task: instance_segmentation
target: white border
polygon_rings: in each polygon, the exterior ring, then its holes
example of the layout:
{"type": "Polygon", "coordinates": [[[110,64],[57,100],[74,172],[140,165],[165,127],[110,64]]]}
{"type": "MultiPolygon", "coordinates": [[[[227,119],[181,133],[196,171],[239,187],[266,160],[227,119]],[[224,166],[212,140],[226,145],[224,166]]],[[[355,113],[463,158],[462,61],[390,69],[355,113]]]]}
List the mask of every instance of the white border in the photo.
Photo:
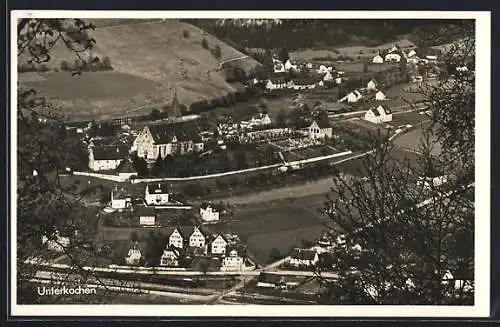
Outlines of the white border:
{"type": "MultiPolygon", "coordinates": [[[[17,295],[16,264],[16,218],[11,219],[11,315],[16,316],[150,316],[235,316],[260,317],[265,316],[288,317],[410,317],[432,316],[437,317],[487,317],[490,312],[490,131],[490,50],[491,19],[490,12],[434,11],[56,11],[37,10],[33,11],[11,11],[11,68],[11,109],[11,154],[17,149],[17,132],[15,108],[17,108],[17,64],[17,30],[16,21],[20,18],[130,18],[134,19],[177,18],[314,18],[343,19],[353,17],[360,19],[366,18],[379,19],[453,18],[476,19],[476,154],[476,177],[475,194],[475,306],[346,306],[258,305],[70,305],[17,305],[16,300],[17,295]]],[[[16,155],[11,156],[11,194],[15,194],[17,180],[16,175],[16,155]]],[[[11,213],[16,213],[16,196],[11,196],[11,213]]]]}

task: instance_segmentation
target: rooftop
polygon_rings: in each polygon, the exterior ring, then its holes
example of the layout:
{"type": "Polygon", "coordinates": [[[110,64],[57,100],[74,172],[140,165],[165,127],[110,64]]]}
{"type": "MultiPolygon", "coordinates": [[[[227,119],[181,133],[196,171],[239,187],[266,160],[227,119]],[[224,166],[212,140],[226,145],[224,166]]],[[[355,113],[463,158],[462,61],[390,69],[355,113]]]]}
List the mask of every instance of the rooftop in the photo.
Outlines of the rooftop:
{"type": "Polygon", "coordinates": [[[116,146],[95,146],[91,148],[92,153],[95,160],[118,160],[125,159],[128,155],[128,147],[125,145],[120,145],[116,146]]]}
{"type": "Polygon", "coordinates": [[[153,138],[154,144],[165,144],[173,142],[174,137],[179,141],[184,142],[190,140],[194,142],[200,142],[201,138],[199,134],[200,131],[196,123],[192,121],[181,121],[179,122],[171,123],[151,124],[147,126],[153,138]]]}
{"type": "Polygon", "coordinates": [[[296,248],[293,253],[292,252],[291,258],[302,260],[313,260],[317,253],[315,251],[306,249],[302,249],[296,248]]]}

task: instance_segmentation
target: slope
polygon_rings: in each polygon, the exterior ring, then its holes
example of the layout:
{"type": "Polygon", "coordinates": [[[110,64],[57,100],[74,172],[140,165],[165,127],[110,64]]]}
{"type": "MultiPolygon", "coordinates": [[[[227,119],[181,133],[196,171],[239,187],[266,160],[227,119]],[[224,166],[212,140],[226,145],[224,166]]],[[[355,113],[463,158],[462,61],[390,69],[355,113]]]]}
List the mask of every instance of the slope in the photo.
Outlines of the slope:
{"type": "MultiPolygon", "coordinates": [[[[175,87],[180,103],[188,105],[196,100],[216,98],[234,91],[233,87],[225,81],[224,73],[218,69],[223,61],[239,58],[235,63],[246,71],[260,64],[259,63],[192,25],[175,20],[137,21],[124,20],[123,23],[94,20],[97,27],[90,35],[98,42],[92,50],[92,56],[109,57],[115,70],[106,72],[90,72],[69,79],[65,73],[59,72],[40,73],[40,79],[24,74],[19,74],[20,83],[40,90],[59,104],[66,113],[72,114],[73,118],[112,118],[130,115],[149,113],[152,106],[160,106],[171,103],[175,87]],[[216,59],[208,49],[204,49],[201,44],[203,39],[207,40],[211,50],[218,45],[221,50],[221,59],[216,59]],[[189,34],[188,38],[184,36],[185,31],[189,34]]],[[[59,67],[61,60],[74,61],[76,57],[60,43],[51,52],[52,57],[51,67],[59,67]]]]}

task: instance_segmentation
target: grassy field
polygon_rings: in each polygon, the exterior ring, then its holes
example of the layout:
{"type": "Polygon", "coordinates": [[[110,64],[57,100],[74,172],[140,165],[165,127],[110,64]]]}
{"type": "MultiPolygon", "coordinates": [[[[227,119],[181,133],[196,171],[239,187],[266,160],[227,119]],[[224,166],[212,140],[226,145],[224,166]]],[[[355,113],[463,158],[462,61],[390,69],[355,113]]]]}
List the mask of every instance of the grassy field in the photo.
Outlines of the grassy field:
{"type": "Polygon", "coordinates": [[[386,89],[382,90],[388,99],[387,104],[389,107],[406,105],[422,101],[426,98],[420,93],[419,93],[417,88],[409,84],[399,84],[386,89]]]}
{"type": "Polygon", "coordinates": [[[421,115],[416,112],[408,112],[404,113],[399,113],[395,115],[393,115],[393,120],[392,124],[396,126],[409,124],[415,126],[429,119],[429,117],[425,115],[421,115]]]}
{"type": "MultiPolygon", "coordinates": [[[[226,82],[224,74],[218,70],[221,61],[245,56],[216,38],[189,24],[174,20],[156,21],[103,21],[95,20],[97,27],[90,35],[97,41],[91,55],[101,57],[108,56],[114,69],[114,74],[105,75],[101,72],[88,72],[83,75],[89,75],[86,85],[93,91],[82,91],[82,97],[74,99],[71,95],[63,101],[67,93],[77,95],[79,88],[75,89],[75,84],[64,82],[69,78],[62,73],[50,78],[55,80],[45,87],[41,85],[47,81],[41,81],[33,86],[51,94],[53,99],[76,118],[88,118],[90,112],[106,116],[118,116],[144,110],[143,106],[162,105],[172,102],[175,86],[180,103],[187,104],[197,100],[218,97],[234,90],[232,86],[226,82]],[[217,59],[206,49],[201,46],[202,39],[206,39],[211,50],[218,44],[221,49],[221,59],[217,59]],[[104,87],[93,86],[96,80],[105,78],[104,87]],[[188,31],[189,37],[183,37],[183,30],[188,31]],[[184,77],[181,73],[182,67],[185,71],[184,77]],[[125,101],[131,94],[133,99],[125,101]],[[133,82],[130,75],[137,77],[133,82]]],[[[59,67],[62,59],[72,63],[77,58],[62,44],[58,43],[51,51],[50,67],[59,67]]],[[[246,70],[251,69],[259,64],[251,58],[244,58],[234,63],[246,70]]],[[[19,62],[23,62],[24,58],[20,55],[19,62]]]]}
{"type": "MultiPolygon", "coordinates": [[[[394,143],[399,146],[405,148],[415,151],[421,151],[422,143],[424,139],[423,132],[423,128],[417,128],[407,133],[403,134],[395,139],[394,143]]],[[[439,155],[441,152],[441,146],[438,142],[434,141],[432,149],[431,154],[435,155],[439,155]]]]}

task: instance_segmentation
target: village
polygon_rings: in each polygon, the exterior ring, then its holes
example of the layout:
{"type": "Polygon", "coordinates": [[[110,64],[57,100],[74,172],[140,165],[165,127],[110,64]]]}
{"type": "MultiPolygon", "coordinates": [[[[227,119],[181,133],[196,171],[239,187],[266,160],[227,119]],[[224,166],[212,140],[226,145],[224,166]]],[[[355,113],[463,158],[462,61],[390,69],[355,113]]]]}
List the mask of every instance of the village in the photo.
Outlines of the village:
{"type": "MultiPolygon", "coordinates": [[[[198,183],[190,195],[187,189],[191,182],[211,178],[219,185],[224,179],[263,173],[285,178],[295,172],[326,165],[326,175],[338,160],[349,160],[370,150],[365,139],[353,137],[352,131],[363,131],[359,135],[381,132],[392,138],[420,127],[431,115],[415,90],[423,83],[434,83],[439,77],[439,57],[435,54],[419,53],[413,49],[402,49],[396,46],[380,51],[368,62],[360,64],[372,67],[383,66],[385,71],[397,71],[397,77],[384,75],[382,69],[366,69],[358,74],[337,68],[345,62],[316,64],[289,59],[284,63],[275,56],[271,74],[265,80],[254,77],[246,81],[246,88],[261,88],[261,97],[256,105],[242,105],[250,108],[243,116],[231,108],[211,114],[183,114],[175,95],[167,117],[146,122],[113,124],[97,121],[67,124],[67,131],[78,137],[88,152],[87,170],[67,168],[66,179],[78,178],[91,184],[102,181],[109,185],[103,195],[105,199],[96,210],[98,225],[95,238],[85,243],[88,251],[95,251],[104,259],[95,265],[104,273],[120,271],[132,274],[136,271],[151,271],[184,280],[196,272],[197,279],[234,277],[231,281],[225,280],[224,286],[233,296],[238,288],[282,302],[283,293],[296,289],[297,301],[312,301],[314,296],[299,288],[317,284],[313,272],[320,266],[328,277],[329,257],[332,248],[346,246],[341,234],[335,237],[327,230],[316,234],[315,238],[294,246],[267,262],[255,257],[243,236],[228,227],[234,219],[228,202],[217,202],[199,191],[198,183]],[[186,182],[183,188],[171,186],[186,182]],[[406,95],[411,101],[402,101],[406,95]]],[[[59,231],[54,239],[41,238],[48,251],[59,255],[57,264],[65,265],[65,248],[75,248],[81,252],[78,231],[59,231]]],[[[248,182],[236,182],[228,190],[249,189],[248,182]]],[[[457,66],[456,74],[467,72],[467,66],[457,66]]],[[[223,194],[222,187],[211,193],[223,194]]]]}

